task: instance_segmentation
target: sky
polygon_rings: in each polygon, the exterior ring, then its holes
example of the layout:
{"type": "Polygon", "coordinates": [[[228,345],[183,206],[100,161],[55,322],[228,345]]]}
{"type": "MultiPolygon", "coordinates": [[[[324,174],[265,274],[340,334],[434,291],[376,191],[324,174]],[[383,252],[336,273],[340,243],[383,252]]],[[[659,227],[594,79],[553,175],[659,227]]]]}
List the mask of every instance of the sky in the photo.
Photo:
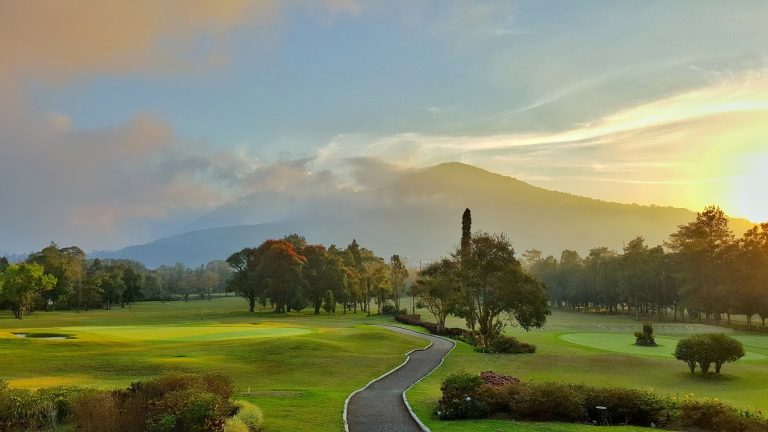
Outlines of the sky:
{"type": "Polygon", "coordinates": [[[696,210],[715,203],[733,216],[768,221],[768,40],[768,5],[762,1],[481,1],[231,0],[222,2],[137,0],[129,2],[12,0],[0,2],[0,250],[20,252],[38,249],[51,241],[91,249],[115,248],[178,232],[212,210],[259,191],[325,193],[321,188],[375,189],[378,177],[403,169],[456,160],[518,178],[541,187],[617,202],[668,205],[696,210]]]}

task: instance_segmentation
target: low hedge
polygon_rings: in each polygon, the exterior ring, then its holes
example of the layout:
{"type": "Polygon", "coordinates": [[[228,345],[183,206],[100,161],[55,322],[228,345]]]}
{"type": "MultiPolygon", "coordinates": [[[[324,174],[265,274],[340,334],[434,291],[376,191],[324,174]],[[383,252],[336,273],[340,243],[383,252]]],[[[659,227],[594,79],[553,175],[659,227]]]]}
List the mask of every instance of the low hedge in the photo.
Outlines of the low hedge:
{"type": "Polygon", "coordinates": [[[768,432],[768,422],[759,412],[738,409],[717,400],[678,400],[660,396],[653,392],[626,388],[602,388],[576,384],[522,382],[514,377],[506,377],[485,371],[479,376],[462,372],[448,376],[441,387],[442,394],[435,414],[442,420],[469,419],[503,416],[516,420],[573,422],[599,424],[630,425],[663,428],[674,430],[692,430],[722,432],[768,432]]]}
{"type": "Polygon", "coordinates": [[[510,353],[514,354],[535,353],[536,347],[533,345],[527,343],[521,342],[517,339],[511,336],[500,335],[493,339],[490,344],[490,351],[497,353],[510,353]]]}
{"type": "Polygon", "coordinates": [[[432,334],[440,335],[455,338],[460,338],[463,340],[471,340],[472,336],[470,331],[462,328],[446,328],[439,332],[436,323],[426,322],[421,320],[421,315],[417,314],[396,314],[395,319],[399,322],[405,324],[424,328],[432,334]]]}

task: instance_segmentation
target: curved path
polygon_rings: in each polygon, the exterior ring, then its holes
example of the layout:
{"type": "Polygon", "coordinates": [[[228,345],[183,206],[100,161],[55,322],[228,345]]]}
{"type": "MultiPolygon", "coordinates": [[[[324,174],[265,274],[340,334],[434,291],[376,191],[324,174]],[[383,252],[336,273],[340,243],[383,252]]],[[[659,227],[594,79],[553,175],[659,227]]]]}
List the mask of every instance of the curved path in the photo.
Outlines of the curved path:
{"type": "Polygon", "coordinates": [[[404,392],[439,366],[445,356],[455,347],[455,342],[449,339],[421,333],[393,326],[381,326],[390,330],[405,334],[419,336],[431,341],[427,348],[414,350],[407,354],[407,359],[403,364],[350,395],[345,406],[344,415],[345,429],[349,432],[413,432],[429,430],[418,419],[407,404],[404,392]]]}

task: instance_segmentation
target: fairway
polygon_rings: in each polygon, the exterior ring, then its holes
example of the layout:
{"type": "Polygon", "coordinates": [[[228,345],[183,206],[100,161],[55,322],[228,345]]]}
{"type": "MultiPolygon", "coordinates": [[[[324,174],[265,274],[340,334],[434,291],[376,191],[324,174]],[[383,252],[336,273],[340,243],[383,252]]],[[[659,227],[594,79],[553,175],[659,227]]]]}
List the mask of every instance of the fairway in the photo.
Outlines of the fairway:
{"type": "MultiPolygon", "coordinates": [[[[602,350],[635,355],[652,356],[672,358],[676,345],[681,338],[676,337],[660,336],[654,337],[658,346],[652,347],[639,346],[634,343],[634,336],[625,334],[609,333],[571,333],[562,335],[561,334],[560,339],[575,344],[595,348],[602,350]]],[[[744,361],[765,360],[765,355],[747,351],[745,356],[740,360],[744,361]]],[[[753,337],[747,340],[756,342],[758,340],[764,343],[765,338],[757,340],[753,337]]],[[[749,344],[742,340],[742,343],[749,344]]],[[[738,335],[736,338],[741,339],[738,335]]]]}
{"type": "MultiPolygon", "coordinates": [[[[435,372],[408,391],[407,396],[417,414],[433,432],[456,432],[512,430],[524,432],[553,431],[577,431],[596,430],[592,427],[575,424],[532,423],[503,420],[441,421],[432,416],[440,395],[440,385],[447,375],[460,371],[475,373],[489,370],[528,381],[584,384],[599,387],[624,387],[655,391],[659,395],[680,398],[691,395],[696,398],[716,398],[744,408],[768,409],[768,336],[695,323],[653,323],[663,336],[657,338],[661,346],[654,348],[635,346],[633,332],[640,329],[641,323],[626,316],[613,316],[553,311],[544,328],[527,332],[518,327],[507,327],[506,333],[537,346],[537,353],[516,355],[476,353],[469,345],[460,342],[435,372]],[[722,374],[705,376],[690,374],[685,364],[675,359],[671,354],[679,338],[699,333],[711,333],[724,332],[744,343],[748,358],[724,366],[722,374]]],[[[464,327],[464,320],[450,316],[447,324],[452,327],[464,327]]],[[[621,431],[649,430],[635,427],[615,427],[621,431]]],[[[417,310],[427,320],[433,319],[426,310],[417,310]]]]}
{"type": "Polygon", "coordinates": [[[405,352],[426,345],[424,340],[368,325],[389,321],[384,317],[367,317],[363,313],[343,315],[277,314],[268,311],[247,313],[247,304],[242,298],[230,297],[208,301],[135,303],[131,308],[80,312],[38,312],[19,321],[4,313],[0,319],[0,350],[4,362],[0,376],[15,388],[37,388],[61,385],[76,385],[109,389],[125,387],[134,381],[155,377],[171,371],[188,372],[222,372],[234,380],[238,398],[256,403],[264,412],[265,431],[343,431],[342,411],[347,394],[403,362],[405,352]],[[17,337],[13,334],[62,334],[73,338],[56,340],[17,337]]]}
{"type": "MultiPolygon", "coordinates": [[[[345,315],[277,314],[268,311],[249,313],[243,299],[231,297],[208,301],[136,303],[131,308],[82,312],[39,312],[21,321],[11,319],[7,314],[0,318],[0,348],[4,363],[0,377],[7,379],[12,387],[35,388],[62,385],[77,385],[113,389],[127,386],[132,381],[154,377],[170,371],[195,372],[221,371],[234,379],[239,398],[256,403],[264,410],[266,431],[343,431],[342,412],[346,395],[403,362],[405,352],[426,346],[423,339],[399,334],[367,324],[393,324],[391,317],[349,313],[345,315]],[[73,339],[53,340],[15,337],[14,333],[68,335],[73,339]]],[[[632,332],[641,324],[625,316],[607,316],[554,311],[543,329],[527,332],[515,327],[507,327],[507,333],[538,346],[536,354],[514,355],[480,354],[460,341],[441,367],[407,393],[414,410],[433,431],[455,432],[508,430],[514,426],[506,420],[453,422],[439,421],[431,417],[440,393],[440,383],[447,374],[461,370],[475,373],[490,370],[528,380],[653,389],[659,394],[680,397],[691,393],[698,397],[716,397],[739,406],[768,409],[768,337],[699,324],[660,323],[655,327],[663,332],[657,348],[635,347],[632,332]],[[745,344],[748,358],[725,366],[722,376],[691,376],[684,365],[670,355],[678,338],[692,334],[725,331],[745,344]]],[[[592,428],[581,425],[515,422],[514,429],[524,432],[543,431],[584,431],[592,428]]],[[[464,326],[464,321],[451,316],[449,326],[464,326]]],[[[429,312],[417,309],[429,321],[429,312]]],[[[622,431],[633,431],[639,428],[617,428],[622,431]]]]}
{"type": "MultiPolygon", "coordinates": [[[[272,325],[218,325],[196,325],[192,324],[183,326],[91,326],[51,328],[51,330],[77,339],[100,340],[110,339],[114,340],[149,341],[211,341],[237,339],[279,337],[294,336],[309,333],[309,329],[298,327],[284,327],[272,325]]],[[[23,328],[15,331],[23,333],[23,328]]]]}

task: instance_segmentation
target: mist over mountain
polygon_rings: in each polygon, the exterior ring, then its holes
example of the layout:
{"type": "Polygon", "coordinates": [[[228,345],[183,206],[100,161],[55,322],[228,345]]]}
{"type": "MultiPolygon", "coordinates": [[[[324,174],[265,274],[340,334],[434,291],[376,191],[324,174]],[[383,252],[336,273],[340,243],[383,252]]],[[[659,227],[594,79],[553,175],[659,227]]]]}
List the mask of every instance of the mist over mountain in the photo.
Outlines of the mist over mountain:
{"type": "MultiPolygon", "coordinates": [[[[306,236],[309,242],[345,246],[353,239],[384,257],[397,253],[408,258],[412,265],[421,260],[433,260],[450,252],[457,244],[460,233],[461,214],[467,206],[472,210],[473,230],[507,233],[518,252],[533,248],[558,256],[563,249],[573,249],[583,253],[594,247],[603,245],[620,251],[623,244],[638,235],[644,236],[650,245],[659,244],[681,224],[691,221],[696,214],[688,209],[613,203],[544,189],[513,178],[461,163],[446,163],[419,170],[389,171],[385,179],[378,173],[378,186],[370,189],[355,189],[336,187],[332,180],[321,176],[298,188],[255,192],[233,203],[218,208],[189,225],[190,232],[115,251],[94,253],[93,256],[136,259],[151,267],[179,262],[194,266],[216,259],[224,259],[234,251],[295,232],[306,236]]],[[[752,225],[744,219],[732,219],[731,228],[739,235],[752,225]]]]}

